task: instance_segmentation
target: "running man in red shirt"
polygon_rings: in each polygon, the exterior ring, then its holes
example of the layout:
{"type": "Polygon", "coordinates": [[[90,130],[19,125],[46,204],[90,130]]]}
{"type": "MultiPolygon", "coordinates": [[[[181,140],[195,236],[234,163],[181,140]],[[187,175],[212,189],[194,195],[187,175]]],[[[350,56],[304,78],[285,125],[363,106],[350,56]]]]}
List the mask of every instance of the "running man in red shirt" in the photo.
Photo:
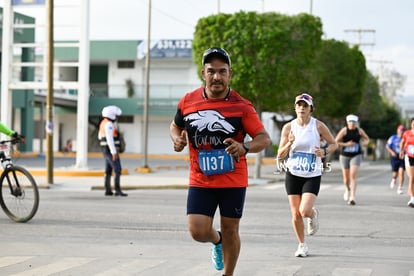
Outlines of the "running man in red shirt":
{"type": "Polygon", "coordinates": [[[176,152],[181,152],[189,141],[190,165],[189,187],[187,201],[187,211],[189,231],[194,240],[201,242],[209,242],[213,243],[212,256],[213,266],[218,270],[224,269],[224,275],[233,275],[240,251],[239,223],[242,216],[248,179],[248,169],[246,158],[247,152],[258,153],[270,145],[271,141],[252,104],[228,86],[232,75],[231,61],[227,52],[223,48],[214,47],[205,51],[202,60],[203,67],[201,73],[206,85],[188,93],[179,101],[176,115],[170,126],[170,135],[176,152]],[[220,229],[218,232],[213,226],[213,219],[218,206],[220,211],[220,229]],[[253,139],[245,143],[246,133],[253,139]]]}

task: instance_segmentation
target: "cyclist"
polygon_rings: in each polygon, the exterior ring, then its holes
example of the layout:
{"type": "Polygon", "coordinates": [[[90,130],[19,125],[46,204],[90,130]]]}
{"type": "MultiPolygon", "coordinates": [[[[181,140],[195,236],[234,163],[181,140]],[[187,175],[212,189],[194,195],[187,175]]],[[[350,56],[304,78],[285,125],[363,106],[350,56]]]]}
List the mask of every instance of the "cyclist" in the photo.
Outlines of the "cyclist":
{"type": "Polygon", "coordinates": [[[0,122],[0,132],[6,134],[6,135],[14,138],[23,142],[25,142],[25,137],[21,135],[19,135],[17,131],[14,131],[4,124],[5,123],[0,122]]]}

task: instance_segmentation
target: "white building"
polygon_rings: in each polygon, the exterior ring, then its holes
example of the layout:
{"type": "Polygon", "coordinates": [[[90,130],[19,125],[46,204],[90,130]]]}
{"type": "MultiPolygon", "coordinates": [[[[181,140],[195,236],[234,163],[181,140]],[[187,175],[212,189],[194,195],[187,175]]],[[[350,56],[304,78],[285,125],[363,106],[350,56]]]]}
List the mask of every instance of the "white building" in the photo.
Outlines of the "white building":
{"type": "MultiPolygon", "coordinates": [[[[93,124],[98,122],[102,107],[109,104],[115,104],[122,108],[123,113],[119,121],[119,126],[125,137],[127,143],[126,152],[143,153],[143,113],[145,93],[145,56],[142,52],[144,41],[91,41],[90,54],[90,93],[89,116],[91,124],[89,136],[89,151],[99,150],[96,143],[96,130],[93,124]]],[[[149,125],[148,134],[148,154],[176,154],[173,150],[169,135],[169,126],[175,114],[178,101],[184,94],[195,89],[203,84],[198,75],[196,62],[202,62],[193,60],[191,40],[160,40],[152,43],[150,69],[149,125]]],[[[76,108],[66,108],[66,112],[61,109],[61,114],[55,114],[55,125],[59,127],[60,137],[55,144],[56,151],[63,142],[76,136],[76,108]]],[[[265,126],[269,131],[274,143],[279,140],[279,131],[275,122],[276,115],[272,113],[264,113],[263,118],[265,126]]],[[[61,68],[56,75],[59,80],[76,81],[77,68],[61,68]]],[[[58,61],[69,61],[77,56],[76,51],[58,47],[55,54],[58,61]]],[[[76,91],[61,91],[66,95],[76,95],[76,91]]],[[[74,141],[74,150],[76,150],[76,141],[74,141]]]]}
{"type": "MultiPolygon", "coordinates": [[[[141,51],[144,41],[91,41],[90,48],[90,83],[89,116],[90,120],[89,151],[99,150],[96,144],[96,133],[94,125],[99,121],[100,111],[106,105],[113,104],[117,105],[124,111],[119,121],[119,126],[124,135],[127,142],[126,152],[137,153],[143,153],[143,119],[145,92],[145,60],[141,51]]],[[[152,154],[168,154],[173,152],[169,136],[169,126],[175,113],[178,100],[186,93],[203,84],[197,75],[197,67],[192,58],[191,40],[161,40],[154,43],[151,49],[149,92],[149,118],[148,141],[148,152],[152,154]]],[[[55,117],[55,125],[59,125],[60,142],[74,138],[76,131],[76,107],[55,117]]],[[[58,80],[76,81],[77,71],[76,67],[61,68],[57,74],[58,80]]],[[[58,61],[69,61],[77,58],[77,52],[66,48],[58,48],[55,54],[58,61]]],[[[61,91],[65,94],[76,94],[76,91],[61,91]]],[[[76,151],[76,140],[73,147],[76,151]]]]}

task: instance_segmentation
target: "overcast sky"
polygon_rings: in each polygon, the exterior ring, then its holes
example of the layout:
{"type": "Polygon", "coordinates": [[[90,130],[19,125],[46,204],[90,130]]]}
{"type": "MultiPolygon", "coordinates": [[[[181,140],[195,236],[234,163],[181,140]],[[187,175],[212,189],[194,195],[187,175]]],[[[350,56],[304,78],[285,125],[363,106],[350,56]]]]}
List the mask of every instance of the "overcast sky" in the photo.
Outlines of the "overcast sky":
{"type": "MultiPolygon", "coordinates": [[[[361,48],[366,57],[368,68],[375,74],[379,74],[381,68],[392,69],[397,71],[407,77],[405,90],[406,94],[414,95],[414,22],[411,17],[414,13],[414,0],[262,0],[152,0],[151,38],[156,39],[179,39],[192,38],[195,26],[199,18],[220,12],[227,13],[233,13],[241,10],[263,12],[278,12],[291,15],[312,10],[312,14],[321,18],[325,35],[324,38],[332,38],[353,43],[373,44],[361,48]],[[361,29],[363,32],[354,32],[361,29]]],[[[90,0],[90,36],[92,40],[109,39],[146,39],[148,26],[148,0],[90,0]]],[[[78,39],[79,32],[75,26],[58,27],[63,24],[77,24],[80,20],[79,4],[81,0],[55,0],[55,22],[56,26],[55,39],[78,39]],[[70,6],[65,3],[74,3],[79,6],[70,6]]],[[[32,6],[19,8],[16,11],[37,17],[40,23],[45,22],[46,9],[32,6]]],[[[0,0],[2,5],[4,0],[0,0]]]]}

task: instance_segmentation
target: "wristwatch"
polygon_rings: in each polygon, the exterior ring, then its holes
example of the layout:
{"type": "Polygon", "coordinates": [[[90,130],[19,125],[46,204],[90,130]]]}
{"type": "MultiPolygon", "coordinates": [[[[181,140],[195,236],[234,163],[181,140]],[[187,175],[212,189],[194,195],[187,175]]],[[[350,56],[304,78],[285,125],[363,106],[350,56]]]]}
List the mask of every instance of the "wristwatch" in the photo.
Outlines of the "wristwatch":
{"type": "Polygon", "coordinates": [[[247,143],[243,143],[242,145],[245,151],[245,155],[246,154],[249,152],[250,148],[250,147],[247,143]]]}

